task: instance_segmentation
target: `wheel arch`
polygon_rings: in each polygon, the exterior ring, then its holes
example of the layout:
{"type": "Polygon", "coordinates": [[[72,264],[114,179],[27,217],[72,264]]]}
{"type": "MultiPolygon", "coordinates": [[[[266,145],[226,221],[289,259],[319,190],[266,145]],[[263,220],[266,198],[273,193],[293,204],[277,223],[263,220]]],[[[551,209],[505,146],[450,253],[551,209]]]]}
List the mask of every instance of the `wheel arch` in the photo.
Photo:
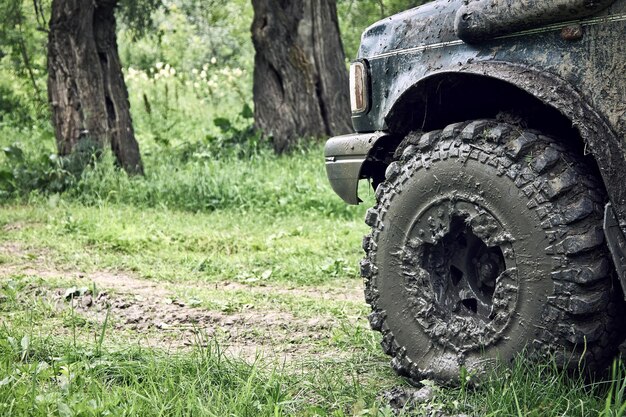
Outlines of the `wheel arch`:
{"type": "MultiPolygon", "coordinates": [[[[427,131],[439,129],[451,123],[472,119],[500,117],[508,121],[518,121],[526,127],[537,129],[557,137],[569,139],[562,144],[577,153],[591,159],[607,190],[616,212],[621,220],[626,220],[626,186],[614,180],[615,176],[626,171],[626,161],[622,143],[607,123],[572,85],[556,76],[525,66],[502,62],[489,61],[464,65],[457,70],[444,70],[432,73],[409,86],[398,98],[383,117],[390,132],[397,137],[402,137],[410,131],[419,130],[427,131]]],[[[379,155],[371,160],[381,161],[383,153],[392,153],[398,145],[398,141],[389,141],[389,148],[377,148],[379,155]]],[[[384,169],[379,165],[366,167],[362,171],[373,177],[384,175],[384,169]]]]}

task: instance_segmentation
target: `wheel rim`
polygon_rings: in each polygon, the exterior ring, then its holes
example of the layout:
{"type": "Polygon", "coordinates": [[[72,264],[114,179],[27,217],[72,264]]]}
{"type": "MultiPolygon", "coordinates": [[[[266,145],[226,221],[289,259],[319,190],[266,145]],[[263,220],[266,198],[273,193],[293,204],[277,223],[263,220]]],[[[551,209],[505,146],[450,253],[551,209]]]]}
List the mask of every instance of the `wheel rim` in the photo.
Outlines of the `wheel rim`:
{"type": "Polygon", "coordinates": [[[467,223],[467,217],[456,215],[451,218],[449,230],[436,244],[424,243],[424,254],[422,266],[429,274],[435,297],[438,304],[456,314],[462,314],[473,315],[485,322],[490,321],[493,307],[493,298],[497,277],[505,271],[505,262],[502,249],[499,245],[490,247],[480,238],[474,234],[472,229],[467,223]]]}
{"type": "Polygon", "coordinates": [[[507,231],[502,222],[481,203],[479,197],[474,196],[461,198],[455,195],[442,197],[425,205],[415,218],[403,250],[405,280],[415,318],[432,339],[455,349],[485,346],[502,336],[515,308],[519,286],[514,252],[512,246],[514,239],[507,231]]]}

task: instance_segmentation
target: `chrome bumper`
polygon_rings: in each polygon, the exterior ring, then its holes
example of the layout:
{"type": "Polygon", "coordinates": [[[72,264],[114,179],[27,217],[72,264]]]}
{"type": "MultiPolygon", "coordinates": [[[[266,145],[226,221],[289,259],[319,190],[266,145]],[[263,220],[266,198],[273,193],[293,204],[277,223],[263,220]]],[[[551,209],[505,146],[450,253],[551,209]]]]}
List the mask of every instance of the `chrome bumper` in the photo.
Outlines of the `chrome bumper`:
{"type": "Polygon", "coordinates": [[[333,189],[346,203],[355,205],[362,201],[358,197],[358,181],[364,177],[361,176],[362,168],[375,144],[382,138],[387,136],[387,132],[373,132],[375,133],[357,134],[351,134],[331,138],[326,142],[325,149],[325,162],[328,179],[333,189]]]}

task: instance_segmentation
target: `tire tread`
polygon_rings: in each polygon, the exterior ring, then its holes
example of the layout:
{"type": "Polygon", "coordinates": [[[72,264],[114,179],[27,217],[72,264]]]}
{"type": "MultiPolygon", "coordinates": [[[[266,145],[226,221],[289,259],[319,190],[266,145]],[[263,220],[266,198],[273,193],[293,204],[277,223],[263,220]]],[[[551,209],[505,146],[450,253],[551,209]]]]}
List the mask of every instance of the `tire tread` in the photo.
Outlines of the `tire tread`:
{"type": "Polygon", "coordinates": [[[363,245],[366,255],[361,271],[366,285],[366,298],[372,309],[370,320],[371,327],[383,333],[382,347],[385,352],[393,357],[393,368],[398,374],[415,380],[422,377],[437,378],[437,375],[425,375],[405,354],[397,356],[398,347],[393,334],[386,325],[387,316],[378,304],[376,257],[376,240],[383,227],[381,219],[401,186],[406,180],[440,159],[457,158],[462,162],[470,158],[495,167],[501,175],[507,175],[521,192],[529,198],[528,207],[536,212],[547,235],[554,244],[546,248],[546,255],[561,258],[562,267],[552,272],[551,278],[555,283],[555,292],[549,299],[547,314],[554,319],[553,335],[561,346],[571,349],[575,353],[568,364],[583,360],[591,371],[602,369],[613,356],[622,333],[621,319],[622,303],[613,281],[611,262],[604,244],[604,234],[598,226],[602,218],[602,202],[606,199],[597,181],[577,157],[568,152],[554,139],[530,130],[521,130],[515,126],[490,120],[477,120],[451,124],[442,130],[412,135],[399,160],[390,164],[386,172],[386,179],[376,190],[376,206],[367,212],[366,222],[373,230],[365,239],[363,245]]]}

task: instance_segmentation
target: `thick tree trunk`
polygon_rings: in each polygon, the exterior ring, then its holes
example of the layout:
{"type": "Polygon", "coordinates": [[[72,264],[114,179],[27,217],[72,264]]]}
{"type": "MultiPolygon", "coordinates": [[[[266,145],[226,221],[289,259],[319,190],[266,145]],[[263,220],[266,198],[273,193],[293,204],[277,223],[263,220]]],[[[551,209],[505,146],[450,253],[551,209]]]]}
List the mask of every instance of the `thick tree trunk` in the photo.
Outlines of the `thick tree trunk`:
{"type": "Polygon", "coordinates": [[[123,77],[117,49],[114,12],[118,0],[53,0],[48,47],[48,89],[58,150],[61,155],[69,155],[81,139],[89,138],[104,146],[110,145],[120,165],[130,174],[141,174],[143,170],[138,145],[134,137],[127,91],[123,77]]]}
{"type": "Polygon", "coordinates": [[[255,14],[252,29],[252,37],[256,52],[255,58],[254,85],[255,120],[258,127],[266,134],[272,137],[275,150],[279,153],[288,148],[299,138],[344,134],[351,130],[350,119],[348,80],[339,32],[335,0],[252,0],[255,14]]]}

